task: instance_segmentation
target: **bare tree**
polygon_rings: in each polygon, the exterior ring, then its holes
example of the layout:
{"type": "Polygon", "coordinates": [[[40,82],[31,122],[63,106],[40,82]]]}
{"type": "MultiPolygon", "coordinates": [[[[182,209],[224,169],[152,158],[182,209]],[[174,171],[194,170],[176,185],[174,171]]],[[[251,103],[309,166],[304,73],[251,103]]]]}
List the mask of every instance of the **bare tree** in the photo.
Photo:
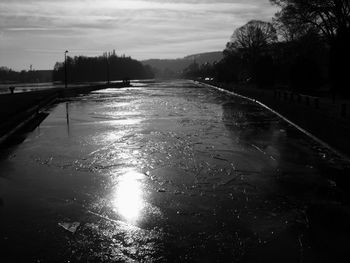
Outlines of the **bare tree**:
{"type": "Polygon", "coordinates": [[[269,86],[272,82],[272,78],[270,72],[272,72],[273,62],[267,51],[271,49],[271,45],[277,41],[277,33],[272,23],[256,20],[252,20],[241,27],[236,29],[233,34],[230,41],[227,45],[224,55],[227,62],[231,62],[231,67],[235,66],[235,71],[239,70],[238,75],[242,77],[245,80],[250,80],[261,86],[269,86]]]}
{"type": "Polygon", "coordinates": [[[274,18],[273,19],[273,24],[277,31],[279,37],[282,41],[286,41],[288,42],[297,40],[304,36],[309,32],[312,31],[317,31],[312,29],[315,27],[308,25],[310,24],[302,24],[292,15],[287,11],[283,10],[277,13],[276,13],[274,18]]]}
{"type": "MultiPolygon", "coordinates": [[[[274,4],[280,7],[281,11],[275,15],[276,19],[289,34],[289,36],[296,36],[294,29],[313,28],[318,35],[321,35],[324,40],[326,40],[330,48],[329,57],[329,71],[332,82],[332,92],[334,97],[337,92],[350,95],[350,90],[346,89],[344,83],[348,83],[348,71],[346,65],[350,59],[350,0],[269,0],[274,4]]],[[[303,32],[299,30],[297,33],[303,32]]]]}
{"type": "Polygon", "coordinates": [[[251,57],[257,55],[265,48],[270,44],[277,41],[277,34],[275,29],[271,23],[257,20],[252,20],[243,26],[235,30],[231,38],[231,42],[227,43],[227,49],[232,50],[243,51],[251,57]]]}
{"type": "Polygon", "coordinates": [[[350,26],[350,0],[269,0],[274,4],[281,7],[281,11],[276,14],[276,18],[292,36],[304,29],[306,27],[314,27],[331,42],[337,34],[349,30],[350,26]]]}

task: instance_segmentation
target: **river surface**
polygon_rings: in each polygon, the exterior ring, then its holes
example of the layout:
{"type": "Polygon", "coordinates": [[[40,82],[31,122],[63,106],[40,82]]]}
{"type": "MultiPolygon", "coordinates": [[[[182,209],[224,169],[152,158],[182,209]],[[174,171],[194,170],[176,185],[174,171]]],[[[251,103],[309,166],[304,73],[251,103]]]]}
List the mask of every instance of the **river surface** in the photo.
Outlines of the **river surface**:
{"type": "Polygon", "coordinates": [[[53,106],[48,117],[34,130],[28,133],[22,143],[2,149],[0,163],[0,230],[1,262],[322,262],[331,259],[340,262],[343,251],[339,248],[348,240],[343,228],[349,226],[340,220],[338,214],[347,213],[346,199],[333,174],[346,175],[349,171],[349,164],[264,108],[252,102],[186,81],[145,83],[129,88],[103,90],[70,99],[53,106]],[[320,220],[319,215],[327,221],[320,220]]]}

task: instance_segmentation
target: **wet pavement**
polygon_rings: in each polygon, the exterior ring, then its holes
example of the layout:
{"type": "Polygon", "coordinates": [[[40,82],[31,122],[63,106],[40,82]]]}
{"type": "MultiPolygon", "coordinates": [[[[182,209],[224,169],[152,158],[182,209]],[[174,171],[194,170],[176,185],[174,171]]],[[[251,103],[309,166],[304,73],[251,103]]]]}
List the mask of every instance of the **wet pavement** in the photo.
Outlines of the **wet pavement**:
{"type": "Polygon", "coordinates": [[[350,231],[347,189],[343,179],[350,171],[349,163],[318,144],[267,110],[251,102],[185,81],[139,84],[135,87],[119,89],[108,89],[71,99],[53,106],[48,117],[19,144],[1,150],[0,169],[0,232],[1,262],[307,262],[346,262],[350,231]]]}

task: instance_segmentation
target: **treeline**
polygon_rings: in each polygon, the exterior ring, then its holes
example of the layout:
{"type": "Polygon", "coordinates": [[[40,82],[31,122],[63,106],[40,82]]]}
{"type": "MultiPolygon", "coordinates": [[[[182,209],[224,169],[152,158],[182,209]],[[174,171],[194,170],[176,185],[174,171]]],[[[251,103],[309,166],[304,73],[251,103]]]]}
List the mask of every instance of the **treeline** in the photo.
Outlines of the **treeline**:
{"type": "Polygon", "coordinates": [[[19,72],[13,70],[6,67],[0,67],[0,83],[32,83],[47,82],[51,82],[52,80],[52,71],[50,70],[31,70],[27,71],[23,70],[19,72]]]}
{"type": "MultiPolygon", "coordinates": [[[[111,53],[106,53],[101,56],[95,57],[75,56],[74,58],[67,56],[67,80],[70,82],[86,82],[115,80],[130,79],[150,79],[155,77],[150,66],[145,66],[140,62],[129,57],[121,56],[117,56],[114,51],[111,53]]],[[[65,62],[57,62],[54,67],[53,77],[54,81],[65,81],[65,62]]]]}
{"type": "Polygon", "coordinates": [[[312,94],[317,93],[322,89],[329,89],[332,94],[350,95],[350,89],[345,85],[348,81],[348,64],[350,60],[350,0],[269,0],[272,4],[280,7],[280,11],[268,22],[254,20],[235,30],[223,53],[224,57],[219,63],[200,65],[193,63],[184,72],[185,77],[213,78],[222,82],[250,82],[262,88],[273,88],[276,84],[286,86],[295,91],[312,94]]]}

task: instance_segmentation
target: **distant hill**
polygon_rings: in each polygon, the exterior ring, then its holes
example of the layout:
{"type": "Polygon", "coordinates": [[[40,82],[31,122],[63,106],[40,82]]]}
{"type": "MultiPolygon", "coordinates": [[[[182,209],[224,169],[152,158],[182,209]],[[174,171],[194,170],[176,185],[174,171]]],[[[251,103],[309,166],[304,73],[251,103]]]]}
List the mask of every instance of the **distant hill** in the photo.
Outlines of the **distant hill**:
{"type": "Polygon", "coordinates": [[[212,63],[216,61],[217,62],[221,60],[223,56],[221,51],[214,52],[210,52],[191,55],[187,56],[183,58],[175,59],[152,59],[141,61],[144,65],[148,65],[152,67],[152,68],[155,73],[156,77],[173,77],[180,76],[183,70],[195,61],[200,65],[207,63],[212,63]]]}
{"type": "Polygon", "coordinates": [[[217,51],[215,52],[211,52],[196,54],[187,56],[183,59],[193,61],[195,60],[200,65],[208,62],[211,63],[220,61],[223,57],[223,52],[221,51],[217,51]]]}

